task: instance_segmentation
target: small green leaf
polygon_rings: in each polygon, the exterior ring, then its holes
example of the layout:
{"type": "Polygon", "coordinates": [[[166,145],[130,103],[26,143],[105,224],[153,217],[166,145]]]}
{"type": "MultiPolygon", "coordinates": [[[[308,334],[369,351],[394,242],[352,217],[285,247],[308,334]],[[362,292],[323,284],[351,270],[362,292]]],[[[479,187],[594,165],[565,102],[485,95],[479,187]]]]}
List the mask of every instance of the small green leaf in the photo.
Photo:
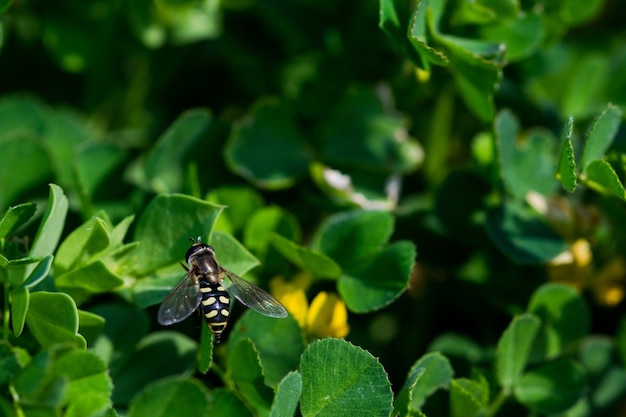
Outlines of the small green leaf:
{"type": "Polygon", "coordinates": [[[201,334],[200,345],[198,351],[197,357],[198,365],[198,369],[201,373],[206,374],[210,369],[213,361],[214,335],[208,326],[202,324],[201,329],[201,334]]]}
{"type": "Polygon", "coordinates": [[[59,351],[46,349],[35,356],[22,370],[16,377],[13,384],[15,392],[19,395],[21,405],[29,405],[44,408],[60,406],[65,397],[67,387],[67,383],[66,379],[51,372],[54,361],[59,351]]]}
{"type": "Polygon", "coordinates": [[[349,270],[354,267],[358,267],[362,262],[381,249],[388,240],[393,230],[393,218],[388,212],[356,210],[341,212],[330,217],[318,228],[311,248],[328,256],[338,263],[345,270],[349,270]]]}
{"type": "Polygon", "coordinates": [[[40,344],[45,347],[51,346],[57,343],[64,344],[69,344],[84,349],[86,345],[84,338],[78,334],[78,313],[75,303],[69,295],[63,293],[41,292],[37,292],[30,295],[30,302],[26,318],[26,322],[29,329],[40,344]]]}
{"type": "Polygon", "coordinates": [[[290,110],[283,104],[273,100],[261,100],[255,104],[248,118],[236,124],[226,145],[224,157],[232,170],[262,188],[277,189],[289,187],[300,177],[306,174],[310,158],[305,142],[290,110]]]}
{"type": "Polygon", "coordinates": [[[216,253],[216,257],[219,261],[221,266],[233,272],[238,275],[243,275],[259,264],[259,261],[238,241],[231,235],[220,231],[216,231],[211,235],[210,243],[214,248],[216,253]]]}
{"type": "Polygon", "coordinates": [[[242,397],[260,414],[266,415],[270,408],[273,395],[272,391],[263,381],[264,379],[258,351],[250,339],[243,339],[230,349],[227,358],[228,377],[233,381],[242,397]]]}
{"type": "Polygon", "coordinates": [[[13,207],[9,207],[0,220],[0,238],[4,238],[14,233],[17,229],[25,224],[36,212],[36,204],[32,203],[25,203],[13,207]]]}
{"type": "Polygon", "coordinates": [[[571,114],[576,117],[585,118],[589,118],[604,104],[602,99],[606,96],[604,92],[611,84],[612,58],[604,52],[590,50],[579,57],[576,61],[576,65],[570,69],[571,73],[566,81],[567,87],[564,91],[560,106],[560,111],[564,114],[571,114]]]}
{"type": "Polygon", "coordinates": [[[498,382],[506,389],[511,389],[521,374],[527,364],[533,343],[541,325],[540,320],[535,316],[531,314],[526,314],[515,317],[507,328],[503,333],[498,343],[496,353],[496,366],[498,382]]]}
{"type": "Polygon", "coordinates": [[[252,311],[246,311],[233,328],[229,336],[229,353],[242,339],[251,339],[259,353],[266,384],[274,388],[288,372],[296,369],[305,346],[301,330],[295,320],[291,316],[281,319],[269,318],[252,311]]]}
{"type": "Polygon", "coordinates": [[[241,230],[257,210],[264,206],[264,202],[262,196],[252,188],[241,186],[224,186],[212,190],[206,197],[207,201],[226,207],[219,218],[215,229],[231,233],[241,230]]]}
{"type": "Polygon", "coordinates": [[[392,395],[391,386],[384,368],[370,353],[343,340],[337,339],[325,339],[310,343],[302,356],[300,367],[302,378],[302,395],[300,404],[303,417],[316,416],[321,417],[343,415],[348,409],[352,415],[389,416],[392,410],[392,395]]]}
{"type": "Polygon", "coordinates": [[[44,279],[48,276],[54,257],[53,255],[48,255],[43,258],[27,278],[25,282],[21,285],[26,288],[30,289],[34,287],[38,284],[44,279]]]}
{"type": "Polygon", "coordinates": [[[519,204],[507,203],[487,213],[486,227],[489,235],[496,245],[515,262],[521,264],[545,264],[569,248],[566,242],[540,219],[537,213],[519,204]]]}
{"type": "Polygon", "coordinates": [[[483,38],[495,42],[502,42],[506,49],[506,57],[508,62],[519,61],[527,57],[536,51],[541,46],[541,42],[545,36],[543,28],[542,14],[534,12],[528,13],[519,13],[515,19],[496,19],[493,25],[482,26],[481,31],[483,38]]]}
{"type": "Polygon", "coordinates": [[[586,172],[585,184],[603,193],[614,195],[622,200],[626,200],[626,191],[618,176],[611,165],[606,161],[602,159],[597,159],[587,165],[586,172]]]}
{"type": "Polygon", "coordinates": [[[98,217],[94,216],[70,233],[66,239],[62,242],[56,254],[55,267],[55,274],[60,275],[65,272],[84,265],[93,257],[107,248],[110,243],[110,228],[106,221],[98,217]]]}
{"type": "Polygon", "coordinates": [[[271,236],[270,241],[275,248],[286,258],[301,269],[310,272],[313,276],[323,278],[338,278],[341,274],[341,268],[331,259],[325,255],[316,251],[299,245],[275,233],[271,236]]]}
{"type": "Polygon", "coordinates": [[[419,380],[424,374],[426,372],[426,368],[413,366],[410,371],[404,384],[397,396],[394,403],[394,415],[398,414],[402,416],[407,415],[412,415],[420,411],[410,407],[413,400],[413,393],[419,380]]]}
{"type": "Polygon", "coordinates": [[[486,380],[478,381],[465,378],[458,378],[452,380],[450,384],[450,397],[451,415],[454,417],[476,417],[485,415],[489,404],[489,386],[486,380]]]}
{"type": "Polygon", "coordinates": [[[407,241],[398,241],[391,244],[377,254],[373,255],[360,266],[354,268],[340,277],[338,284],[339,292],[351,311],[362,313],[373,311],[384,307],[400,296],[407,288],[411,272],[415,263],[416,251],[414,244],[407,241]]]}
{"type": "Polygon", "coordinates": [[[105,324],[105,319],[99,315],[86,311],[82,310],[78,310],[79,322],[79,333],[86,339],[88,347],[92,348],[95,342],[103,332],[105,324]]]}
{"type": "Polygon", "coordinates": [[[401,391],[398,395],[398,398],[407,398],[408,402],[409,412],[420,411],[427,399],[435,392],[440,389],[447,389],[454,375],[454,373],[449,361],[446,357],[437,352],[432,352],[424,355],[411,367],[406,381],[401,391]]]}
{"type": "Polygon", "coordinates": [[[565,284],[549,283],[541,286],[534,292],[528,306],[527,311],[539,317],[543,325],[537,341],[534,347],[536,349],[533,353],[535,358],[554,358],[573,344],[577,342],[588,333],[590,324],[590,313],[584,300],[577,290],[565,284]]]}
{"type": "Polygon", "coordinates": [[[595,160],[602,159],[612,143],[619,127],[622,117],[622,112],[620,108],[612,104],[608,104],[606,108],[595,118],[587,133],[585,145],[581,160],[582,171],[586,172],[589,165],[595,160]]]}
{"type": "Polygon", "coordinates": [[[55,285],[59,288],[73,295],[75,290],[80,298],[82,292],[87,292],[88,295],[109,292],[123,284],[125,280],[112,272],[102,261],[95,261],[84,266],[61,275],[55,278],[55,285]]]}
{"type": "Polygon", "coordinates": [[[209,406],[209,393],[204,385],[199,381],[192,378],[184,377],[175,377],[157,381],[152,383],[144,388],[133,400],[129,408],[128,417],[159,417],[180,416],[209,415],[206,410],[209,406]]]}
{"type": "Polygon", "coordinates": [[[561,139],[562,144],[560,154],[558,165],[556,173],[556,177],[560,180],[564,188],[570,192],[575,192],[577,176],[576,173],[576,165],[571,138],[572,138],[574,123],[574,118],[570,115],[567,120],[562,132],[561,139]]]}
{"type": "Polygon", "coordinates": [[[169,331],[158,331],[150,334],[142,339],[131,356],[127,360],[124,366],[113,375],[114,387],[112,399],[115,404],[128,404],[134,396],[148,384],[160,378],[183,373],[192,373],[196,367],[196,356],[198,345],[195,341],[180,333],[169,331]]]}
{"type": "Polygon", "coordinates": [[[221,388],[211,390],[211,395],[209,398],[209,406],[206,415],[208,416],[231,417],[252,417],[252,413],[237,396],[234,392],[221,388]]]}
{"type": "Polygon", "coordinates": [[[514,388],[514,394],[518,401],[536,413],[550,415],[562,413],[574,405],[584,395],[586,384],[584,371],[578,363],[564,359],[558,360],[528,372],[517,381],[514,388]]]}
{"type": "Polygon", "coordinates": [[[287,374],[279,384],[277,388],[276,394],[268,417],[283,417],[295,415],[296,410],[302,391],[302,376],[296,371],[287,374]]]}
{"type": "Polygon", "coordinates": [[[14,336],[20,336],[23,330],[29,305],[30,297],[30,292],[26,287],[20,286],[11,291],[11,319],[14,336]]]}
{"type": "Polygon", "coordinates": [[[224,208],[186,195],[164,194],[156,197],[149,203],[139,220],[134,235],[134,240],[139,241],[140,245],[135,251],[131,252],[124,262],[127,268],[139,275],[143,275],[158,268],[173,264],[182,258],[190,246],[189,237],[195,238],[201,236],[207,241],[217,218],[224,208]]]}

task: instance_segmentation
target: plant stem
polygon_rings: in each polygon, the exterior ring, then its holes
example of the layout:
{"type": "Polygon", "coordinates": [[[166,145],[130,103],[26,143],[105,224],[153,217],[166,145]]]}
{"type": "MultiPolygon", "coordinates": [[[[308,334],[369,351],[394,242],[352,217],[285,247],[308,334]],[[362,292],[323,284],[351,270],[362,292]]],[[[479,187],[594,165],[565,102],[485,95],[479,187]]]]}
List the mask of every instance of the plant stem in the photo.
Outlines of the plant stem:
{"type": "Polygon", "coordinates": [[[508,390],[502,389],[501,389],[498,394],[497,396],[491,404],[485,416],[486,417],[492,417],[496,416],[499,410],[502,406],[506,400],[508,396],[508,390]]]}

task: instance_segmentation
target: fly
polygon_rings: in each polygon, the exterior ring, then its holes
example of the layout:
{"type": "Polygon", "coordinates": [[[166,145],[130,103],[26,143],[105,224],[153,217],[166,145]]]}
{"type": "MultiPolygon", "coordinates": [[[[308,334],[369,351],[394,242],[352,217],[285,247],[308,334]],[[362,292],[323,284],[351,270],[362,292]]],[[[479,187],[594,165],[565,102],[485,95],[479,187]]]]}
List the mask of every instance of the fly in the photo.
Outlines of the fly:
{"type": "Polygon", "coordinates": [[[267,292],[230,271],[220,266],[216,258],[214,248],[207,244],[202,243],[200,238],[195,241],[190,238],[193,243],[187,252],[185,258],[189,267],[185,276],[179,284],[169,293],[160,306],[158,314],[158,322],[163,325],[169,325],[182,321],[193,313],[197,308],[201,306],[204,318],[215,337],[216,344],[220,342],[222,333],[226,327],[230,312],[231,298],[229,293],[223,284],[223,276],[228,277],[232,284],[229,290],[241,303],[263,315],[275,318],[284,318],[289,314],[282,304],[267,292]]]}

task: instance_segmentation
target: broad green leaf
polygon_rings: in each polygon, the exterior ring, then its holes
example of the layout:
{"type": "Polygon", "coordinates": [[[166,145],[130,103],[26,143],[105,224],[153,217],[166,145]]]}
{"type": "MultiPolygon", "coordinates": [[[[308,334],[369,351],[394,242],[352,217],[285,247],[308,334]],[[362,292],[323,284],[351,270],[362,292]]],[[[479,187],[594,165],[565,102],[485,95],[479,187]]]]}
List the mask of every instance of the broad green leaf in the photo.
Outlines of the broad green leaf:
{"type": "Polygon", "coordinates": [[[231,233],[241,230],[250,219],[256,211],[262,207],[264,203],[261,195],[251,188],[240,186],[224,186],[213,190],[207,195],[206,200],[213,203],[224,206],[225,208],[216,225],[216,230],[220,230],[231,233]]]}
{"type": "Polygon", "coordinates": [[[342,272],[340,267],[332,259],[321,253],[306,247],[300,246],[293,242],[275,233],[270,238],[271,244],[286,258],[301,269],[309,272],[314,276],[322,278],[338,278],[342,272]]]}
{"type": "Polygon", "coordinates": [[[494,127],[500,159],[500,166],[503,182],[510,193],[518,199],[522,199],[531,191],[535,191],[545,195],[552,195],[556,188],[557,184],[554,180],[554,173],[557,167],[556,152],[556,142],[549,131],[536,129],[526,132],[524,136],[519,136],[519,123],[512,113],[506,109],[498,113],[494,123],[494,127]]]}
{"type": "Polygon", "coordinates": [[[30,293],[30,302],[26,317],[26,321],[28,328],[40,344],[45,347],[51,346],[57,343],[72,345],[81,348],[85,348],[86,343],[83,337],[78,334],[78,313],[75,303],[69,295],[63,293],[43,292],[30,293]]]}
{"type": "Polygon", "coordinates": [[[558,360],[525,373],[515,384],[514,393],[518,401],[536,413],[550,415],[562,413],[574,405],[584,395],[586,384],[584,371],[578,363],[564,359],[558,360]]]}
{"type": "Polygon", "coordinates": [[[570,192],[575,192],[577,178],[575,157],[571,139],[573,134],[574,120],[573,116],[570,115],[567,120],[562,132],[561,139],[562,144],[560,154],[556,175],[565,189],[570,192]]]}
{"type": "Polygon", "coordinates": [[[30,297],[30,292],[26,287],[20,286],[11,291],[11,320],[14,336],[20,336],[23,330],[29,305],[30,297]]]}
{"type": "Polygon", "coordinates": [[[531,314],[524,314],[515,317],[503,333],[498,343],[496,353],[496,375],[501,386],[509,391],[518,379],[525,367],[528,361],[532,346],[534,342],[541,325],[540,320],[535,316],[531,314]]]}
{"type": "Polygon", "coordinates": [[[110,228],[106,221],[98,217],[94,216],[70,233],[66,239],[62,242],[56,254],[55,265],[55,274],[60,275],[69,270],[83,266],[90,261],[90,259],[107,248],[110,243],[110,228]]]}
{"type": "Polygon", "coordinates": [[[124,282],[123,278],[114,273],[101,261],[96,261],[61,275],[55,278],[55,285],[60,289],[65,291],[74,297],[78,302],[82,302],[92,294],[109,292],[122,285],[124,282]]]}
{"type": "Polygon", "coordinates": [[[139,219],[134,235],[134,240],[139,241],[140,245],[135,251],[131,252],[125,261],[126,267],[138,274],[142,275],[161,267],[169,265],[183,258],[190,245],[189,237],[195,238],[201,235],[207,242],[216,220],[223,208],[189,196],[174,194],[164,194],[156,197],[150,202],[139,219]]]}
{"type": "Polygon", "coordinates": [[[64,399],[68,386],[67,380],[59,375],[55,375],[52,371],[55,358],[59,351],[46,349],[35,356],[21,371],[14,380],[13,385],[15,391],[19,397],[21,404],[38,407],[57,407],[61,405],[64,399]]]}
{"type": "MultiPolygon", "coordinates": [[[[8,205],[14,203],[14,199],[27,190],[50,177],[51,173],[50,162],[44,149],[40,141],[23,131],[16,134],[13,138],[0,140],[0,166],[2,166],[2,170],[0,170],[0,189],[3,191],[0,194],[0,207],[4,208],[8,205]],[[30,169],[23,169],[27,166],[30,169]]],[[[3,123],[0,120],[0,127],[3,123]]]]}
{"type": "Polygon", "coordinates": [[[257,102],[251,110],[250,115],[235,126],[225,147],[224,156],[228,164],[233,171],[262,188],[275,189],[282,189],[290,186],[300,177],[306,174],[310,158],[304,139],[295,121],[294,116],[286,105],[276,101],[267,99],[257,102]]]}
{"type": "Polygon", "coordinates": [[[0,238],[4,238],[14,233],[17,229],[25,224],[35,213],[37,205],[33,203],[24,203],[7,209],[0,220],[0,238]]]}
{"type": "Polygon", "coordinates": [[[302,391],[302,376],[296,371],[287,374],[279,384],[276,393],[269,415],[271,417],[283,417],[295,415],[296,410],[302,391]]]}
{"type": "Polygon", "coordinates": [[[543,325],[534,348],[533,356],[541,358],[554,358],[573,344],[577,342],[588,333],[590,324],[590,313],[584,299],[573,287],[564,284],[550,283],[541,286],[534,292],[529,302],[527,311],[538,317],[543,325]]]}
{"type": "Polygon", "coordinates": [[[206,374],[210,370],[213,360],[213,351],[215,340],[214,334],[207,325],[201,325],[201,331],[200,344],[197,355],[198,369],[201,373],[206,374]]]}
{"type": "Polygon", "coordinates": [[[209,406],[209,393],[204,385],[195,379],[187,377],[174,377],[156,381],[147,386],[135,397],[130,405],[128,412],[128,417],[159,417],[180,416],[209,415],[206,410],[209,406]]]}
{"type": "Polygon", "coordinates": [[[268,414],[273,396],[272,390],[264,384],[263,371],[259,357],[259,353],[250,339],[242,339],[237,342],[229,351],[227,358],[227,374],[230,380],[232,380],[241,396],[252,406],[257,413],[263,416],[269,415],[268,414]]]}
{"type": "Polygon", "coordinates": [[[372,255],[380,250],[388,240],[393,230],[394,219],[388,212],[355,210],[337,213],[324,221],[317,230],[312,243],[312,249],[327,255],[340,265],[344,270],[348,271],[358,266],[372,255]]]}
{"type": "Polygon", "coordinates": [[[350,271],[341,276],[338,283],[339,292],[351,311],[362,313],[377,310],[389,304],[403,293],[408,286],[408,282],[415,262],[416,254],[415,246],[412,242],[404,241],[398,241],[391,244],[378,253],[363,261],[362,265],[353,267],[350,271]]]}
{"type": "Polygon", "coordinates": [[[158,379],[168,376],[193,372],[196,367],[196,356],[198,345],[195,341],[180,333],[169,331],[158,331],[150,334],[142,339],[123,367],[113,376],[114,387],[112,399],[115,404],[120,405],[129,403],[136,393],[140,391],[148,384],[158,379]]]}
{"type": "Polygon", "coordinates": [[[193,150],[193,146],[206,137],[209,127],[212,122],[212,117],[208,111],[200,109],[195,109],[183,113],[166,131],[152,148],[143,165],[145,178],[142,178],[156,193],[181,192],[185,166],[188,154],[193,150]]]}
{"type": "Polygon", "coordinates": [[[622,110],[618,107],[612,104],[608,104],[606,108],[595,118],[586,135],[586,140],[581,160],[582,171],[586,172],[589,165],[595,160],[602,159],[612,143],[619,127],[622,117],[622,110]]]}
{"type": "Polygon", "coordinates": [[[17,355],[13,350],[5,341],[0,342],[0,385],[3,386],[9,381],[13,379],[15,375],[19,372],[21,368],[17,355]]]}
{"type": "Polygon", "coordinates": [[[107,364],[113,376],[115,377],[134,352],[135,348],[139,342],[147,332],[150,326],[149,319],[145,311],[121,304],[98,304],[90,312],[104,318],[105,321],[102,335],[96,340],[92,348],[107,364]]]}
{"type": "Polygon", "coordinates": [[[489,405],[489,385],[486,380],[478,381],[465,378],[458,378],[452,380],[450,384],[450,397],[451,415],[454,417],[476,417],[485,415],[489,405]]]}
{"type": "Polygon", "coordinates": [[[406,381],[401,391],[398,395],[399,399],[402,396],[408,399],[408,403],[409,411],[416,411],[421,410],[427,399],[435,392],[440,389],[447,389],[453,377],[454,372],[447,358],[436,351],[424,355],[411,367],[406,381]]]}
{"type": "MultiPolygon", "coordinates": [[[[60,187],[54,184],[50,184],[50,192],[48,202],[41,222],[32,246],[30,252],[30,256],[37,257],[44,257],[53,253],[57,246],[63,230],[68,209],[68,200],[60,187]]],[[[26,265],[26,277],[30,274],[35,267],[34,265],[26,265]]]]}
{"type": "Polygon", "coordinates": [[[519,14],[516,19],[497,19],[494,24],[481,27],[481,32],[484,39],[496,42],[502,42],[506,49],[506,57],[509,62],[519,61],[527,57],[532,54],[541,46],[541,42],[544,37],[542,17],[540,13],[530,13],[519,14]]]}
{"type": "Polygon", "coordinates": [[[300,407],[303,417],[314,416],[323,417],[340,415],[350,410],[351,415],[384,416],[389,416],[392,410],[392,403],[393,397],[389,380],[384,369],[377,359],[368,352],[341,339],[325,339],[310,343],[302,356],[300,367],[300,372],[302,376],[302,394],[300,407]]]}
{"type": "Polygon", "coordinates": [[[275,387],[288,372],[296,369],[305,346],[301,331],[296,321],[291,316],[281,319],[265,317],[254,311],[246,311],[236,323],[229,336],[229,355],[240,340],[251,339],[258,351],[263,370],[266,385],[275,387]]]}
{"type": "Polygon", "coordinates": [[[597,159],[588,164],[586,169],[585,184],[592,188],[604,193],[614,195],[622,200],[626,200],[626,191],[618,176],[610,164],[606,161],[602,159],[597,159]]]}
{"type": "Polygon", "coordinates": [[[252,413],[244,404],[233,391],[227,390],[224,388],[217,388],[219,389],[212,390],[209,399],[209,406],[206,415],[208,416],[231,417],[252,417],[252,413]]]}
{"type": "Polygon", "coordinates": [[[52,371],[55,376],[59,376],[67,380],[66,401],[68,402],[65,414],[68,417],[82,417],[95,416],[111,406],[110,398],[112,385],[105,363],[92,352],[74,350],[60,356],[54,362],[52,371]]]}
{"type": "Polygon", "coordinates": [[[536,212],[517,204],[508,203],[487,213],[486,227],[489,235],[496,245],[517,264],[545,264],[569,248],[566,242],[542,221],[536,212]]]}
{"type": "Polygon", "coordinates": [[[86,339],[88,347],[92,348],[97,340],[103,332],[105,324],[105,319],[97,314],[82,310],[78,310],[79,324],[79,333],[86,339]]]}

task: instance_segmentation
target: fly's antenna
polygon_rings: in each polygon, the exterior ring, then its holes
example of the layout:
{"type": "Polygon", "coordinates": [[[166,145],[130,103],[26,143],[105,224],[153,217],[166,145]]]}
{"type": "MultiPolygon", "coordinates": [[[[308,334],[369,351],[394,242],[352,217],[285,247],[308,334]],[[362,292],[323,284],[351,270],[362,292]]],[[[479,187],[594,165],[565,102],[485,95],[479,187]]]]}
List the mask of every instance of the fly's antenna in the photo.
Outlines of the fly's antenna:
{"type": "Polygon", "coordinates": [[[198,236],[197,239],[193,240],[195,239],[191,237],[189,237],[189,239],[192,243],[193,244],[197,244],[201,243],[201,236],[198,236]]]}

